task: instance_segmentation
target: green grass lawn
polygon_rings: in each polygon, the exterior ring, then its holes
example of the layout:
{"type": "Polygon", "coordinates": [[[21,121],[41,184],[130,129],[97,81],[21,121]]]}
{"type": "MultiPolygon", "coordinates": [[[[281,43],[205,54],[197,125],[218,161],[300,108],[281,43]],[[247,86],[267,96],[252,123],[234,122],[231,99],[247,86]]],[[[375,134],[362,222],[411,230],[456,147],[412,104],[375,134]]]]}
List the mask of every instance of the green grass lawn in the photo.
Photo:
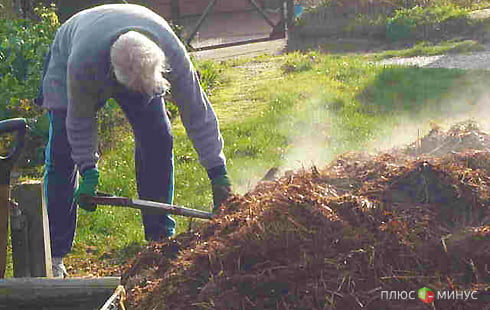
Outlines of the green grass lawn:
{"type": "MultiPolygon", "coordinates": [[[[243,193],[250,190],[269,168],[297,169],[313,165],[322,166],[339,154],[349,151],[373,150],[383,145],[395,144],[408,137],[416,137],[418,129],[427,131],[429,119],[442,122],[447,118],[474,111],[478,104],[479,95],[486,91],[483,82],[489,78],[486,72],[469,73],[462,70],[408,68],[375,65],[373,61],[384,56],[376,55],[367,56],[306,54],[293,53],[281,56],[267,56],[209,64],[203,67],[217,75],[211,87],[210,98],[219,118],[224,140],[229,172],[236,192],[243,193]]],[[[74,266],[74,274],[84,275],[88,271],[76,265],[88,256],[99,264],[112,264],[123,261],[134,254],[144,242],[142,225],[138,211],[113,207],[100,207],[94,214],[80,210],[74,251],[69,260],[74,266]]],[[[205,171],[199,164],[197,156],[180,122],[177,118],[174,122],[176,175],[175,204],[208,211],[212,202],[210,187],[205,171]]],[[[122,126],[114,137],[118,139],[112,150],[103,154],[100,164],[102,191],[124,196],[136,197],[133,155],[133,141],[127,127],[122,126]]],[[[188,229],[188,218],[177,217],[179,233],[188,229]]]]}

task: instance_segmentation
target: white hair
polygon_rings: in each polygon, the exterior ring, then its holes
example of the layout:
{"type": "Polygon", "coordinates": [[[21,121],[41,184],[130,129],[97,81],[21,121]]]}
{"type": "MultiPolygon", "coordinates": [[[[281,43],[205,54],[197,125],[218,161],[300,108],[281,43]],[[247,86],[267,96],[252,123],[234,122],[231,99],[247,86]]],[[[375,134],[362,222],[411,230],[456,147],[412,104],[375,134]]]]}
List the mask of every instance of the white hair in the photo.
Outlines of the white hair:
{"type": "Polygon", "coordinates": [[[166,92],[170,87],[169,82],[164,78],[163,73],[169,71],[166,65],[166,57],[163,51],[157,44],[141,33],[134,31],[130,31],[121,35],[112,45],[110,52],[111,62],[117,81],[134,91],[145,93],[151,96],[166,92]]]}

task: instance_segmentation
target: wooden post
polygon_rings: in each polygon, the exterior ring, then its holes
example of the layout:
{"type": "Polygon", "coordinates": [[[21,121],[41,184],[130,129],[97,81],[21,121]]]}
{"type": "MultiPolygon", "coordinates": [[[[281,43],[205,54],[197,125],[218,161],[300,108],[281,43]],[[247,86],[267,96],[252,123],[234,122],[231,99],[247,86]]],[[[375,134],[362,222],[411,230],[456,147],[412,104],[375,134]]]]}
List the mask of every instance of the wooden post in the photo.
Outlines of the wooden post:
{"type": "Polygon", "coordinates": [[[50,244],[49,225],[47,211],[44,199],[42,182],[38,181],[27,181],[12,186],[12,197],[18,204],[21,212],[25,217],[27,221],[28,247],[29,258],[28,262],[31,277],[52,277],[51,252],[50,244]]]}
{"type": "Polygon", "coordinates": [[[9,193],[9,184],[0,184],[0,278],[4,278],[6,269],[7,246],[8,234],[8,221],[9,215],[8,217],[9,193]]]}
{"type": "Polygon", "coordinates": [[[292,0],[285,0],[283,4],[284,15],[285,23],[285,28],[286,38],[287,36],[289,31],[292,27],[293,26],[294,12],[294,1],[292,0]]]}

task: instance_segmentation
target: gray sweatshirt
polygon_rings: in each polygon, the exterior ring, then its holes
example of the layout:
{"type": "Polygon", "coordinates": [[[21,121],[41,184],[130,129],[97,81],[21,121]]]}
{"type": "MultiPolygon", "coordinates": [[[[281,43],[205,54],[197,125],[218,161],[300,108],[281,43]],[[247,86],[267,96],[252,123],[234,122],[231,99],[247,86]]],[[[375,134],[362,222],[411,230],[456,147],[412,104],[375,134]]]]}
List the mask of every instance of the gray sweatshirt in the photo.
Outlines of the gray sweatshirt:
{"type": "Polygon", "coordinates": [[[97,160],[96,148],[97,142],[97,129],[96,114],[106,101],[114,95],[115,86],[110,67],[110,47],[120,35],[131,30],[140,31],[157,43],[165,54],[171,71],[165,76],[171,85],[172,95],[179,109],[181,119],[188,135],[198,153],[200,162],[206,170],[225,165],[225,158],[223,152],[223,143],[216,116],[207,97],[200,86],[196,72],[183,45],[164,19],[152,11],[142,6],[131,4],[112,4],[100,6],[80,12],[72,17],[59,28],[51,47],[51,55],[43,81],[43,107],[54,110],[67,110],[67,134],[72,150],[72,157],[81,171],[88,167],[96,166],[97,160]]]}

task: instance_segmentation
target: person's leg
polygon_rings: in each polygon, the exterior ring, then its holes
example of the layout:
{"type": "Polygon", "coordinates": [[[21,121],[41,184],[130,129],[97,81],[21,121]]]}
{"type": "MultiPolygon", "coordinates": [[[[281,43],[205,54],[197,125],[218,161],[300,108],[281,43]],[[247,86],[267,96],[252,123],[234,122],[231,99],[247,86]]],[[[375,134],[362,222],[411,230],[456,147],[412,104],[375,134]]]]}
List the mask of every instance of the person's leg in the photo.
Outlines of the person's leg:
{"type": "MultiPolygon", "coordinates": [[[[172,204],[173,200],[174,177],[173,172],[173,140],[170,122],[166,113],[162,98],[156,97],[148,103],[147,97],[133,92],[124,92],[116,96],[117,100],[132,126],[135,138],[135,164],[138,194],[140,199],[156,201],[172,204]]],[[[142,212],[146,240],[154,241],[171,236],[175,233],[175,222],[169,215],[153,214],[146,212],[142,212]]]]}
{"type": "Polygon", "coordinates": [[[71,157],[71,149],[67,138],[65,122],[66,112],[58,111],[50,111],[48,114],[50,120],[49,137],[45,153],[44,191],[47,207],[50,230],[52,257],[62,257],[69,253],[71,250],[76,227],[76,214],[77,210],[76,206],[73,202],[73,195],[76,184],[76,172],[75,165],[71,157]]]}

